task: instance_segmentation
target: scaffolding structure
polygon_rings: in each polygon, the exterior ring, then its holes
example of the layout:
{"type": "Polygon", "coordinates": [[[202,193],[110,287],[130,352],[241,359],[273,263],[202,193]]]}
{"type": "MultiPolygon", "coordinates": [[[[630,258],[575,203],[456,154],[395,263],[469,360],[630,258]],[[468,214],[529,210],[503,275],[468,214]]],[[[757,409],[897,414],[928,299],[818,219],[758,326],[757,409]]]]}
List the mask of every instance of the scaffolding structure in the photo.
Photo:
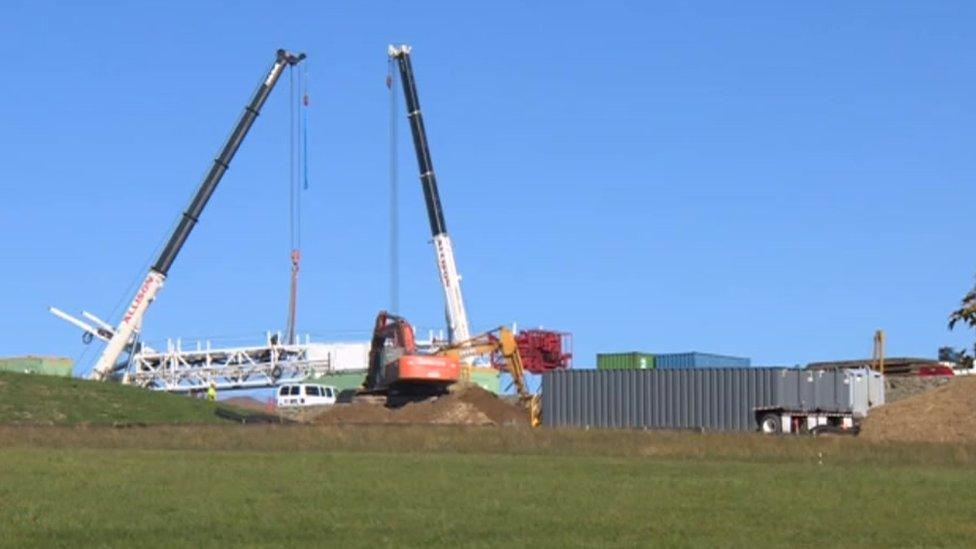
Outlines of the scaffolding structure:
{"type": "Polygon", "coordinates": [[[282,344],[280,334],[267,333],[265,345],[215,348],[208,342],[197,342],[193,350],[184,349],[181,340],[168,340],[165,352],[145,348],[133,354],[121,378],[122,383],[140,386],[148,389],[179,393],[205,391],[212,382],[218,390],[267,388],[283,383],[331,373],[333,368],[327,356],[311,356],[307,335],[304,343],[292,344],[282,344]]]}

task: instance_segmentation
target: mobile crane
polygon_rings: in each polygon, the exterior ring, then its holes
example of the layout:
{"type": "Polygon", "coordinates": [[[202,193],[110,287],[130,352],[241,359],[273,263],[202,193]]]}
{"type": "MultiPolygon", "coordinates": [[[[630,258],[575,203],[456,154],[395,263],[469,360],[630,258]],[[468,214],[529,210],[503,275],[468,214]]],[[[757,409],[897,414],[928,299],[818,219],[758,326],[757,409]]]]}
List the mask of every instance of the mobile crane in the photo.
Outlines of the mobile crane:
{"type": "Polygon", "coordinates": [[[117,368],[120,356],[128,348],[132,348],[148,307],[160,290],[172,265],[224,174],[286,66],[294,66],[306,57],[304,53],[294,53],[279,49],[272,67],[260,84],[239,119],[235,128],[204,179],[162,251],[141,284],[118,325],[114,328],[93,315],[84,315],[99,325],[95,327],[51,307],[52,313],[82,328],[89,342],[93,336],[108,342],[88,377],[92,379],[103,380],[110,378],[117,368]]]}
{"type": "Polygon", "coordinates": [[[410,57],[411,47],[407,45],[389,45],[388,50],[389,57],[397,62],[400,74],[420,175],[433,241],[436,261],[445,298],[445,308],[449,342],[453,344],[471,339],[470,330],[460,284],[460,278],[455,260],[452,241],[447,231],[423,120],[410,57]]]}

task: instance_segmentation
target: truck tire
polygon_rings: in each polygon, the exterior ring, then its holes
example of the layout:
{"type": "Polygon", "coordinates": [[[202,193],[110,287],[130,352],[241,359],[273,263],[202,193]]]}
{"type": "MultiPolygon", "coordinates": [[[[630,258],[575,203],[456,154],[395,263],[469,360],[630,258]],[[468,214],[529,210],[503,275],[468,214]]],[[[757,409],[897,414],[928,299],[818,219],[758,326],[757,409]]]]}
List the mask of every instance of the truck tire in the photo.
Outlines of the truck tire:
{"type": "Polygon", "coordinates": [[[779,414],[775,413],[767,413],[760,417],[760,423],[759,421],[760,431],[764,434],[781,434],[782,432],[781,418],[779,414]]]}

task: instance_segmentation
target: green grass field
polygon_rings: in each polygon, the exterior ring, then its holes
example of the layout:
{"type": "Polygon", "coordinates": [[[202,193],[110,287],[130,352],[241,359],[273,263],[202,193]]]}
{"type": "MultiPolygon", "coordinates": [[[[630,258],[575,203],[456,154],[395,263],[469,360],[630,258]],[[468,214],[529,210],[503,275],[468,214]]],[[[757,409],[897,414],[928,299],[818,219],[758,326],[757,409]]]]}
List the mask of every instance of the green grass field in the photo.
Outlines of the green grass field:
{"type": "Polygon", "coordinates": [[[0,380],[0,545],[7,546],[385,546],[743,546],[976,546],[976,446],[880,443],[854,438],[816,438],[668,432],[395,426],[238,425],[217,420],[211,403],[118,386],[31,376],[1,375],[0,380]]]}
{"type": "Polygon", "coordinates": [[[0,428],[0,543],[13,546],[36,545],[288,545],[527,546],[864,546],[920,545],[971,546],[976,540],[976,478],[973,449],[932,446],[878,446],[851,439],[775,439],[682,433],[614,433],[445,428],[226,427],[162,428],[0,428]],[[736,439],[743,442],[736,451],[727,450],[736,439]]]}

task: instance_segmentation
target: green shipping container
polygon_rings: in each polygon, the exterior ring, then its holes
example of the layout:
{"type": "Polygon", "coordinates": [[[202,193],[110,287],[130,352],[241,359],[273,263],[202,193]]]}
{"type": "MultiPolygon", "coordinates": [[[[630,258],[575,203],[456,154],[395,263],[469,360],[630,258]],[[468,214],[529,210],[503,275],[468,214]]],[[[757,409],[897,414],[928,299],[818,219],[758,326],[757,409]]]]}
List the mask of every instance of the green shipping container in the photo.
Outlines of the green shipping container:
{"type": "Polygon", "coordinates": [[[500,379],[498,370],[490,368],[472,368],[470,375],[470,381],[484,389],[494,394],[500,394],[500,379]]]}
{"type": "Polygon", "coordinates": [[[56,376],[61,377],[71,377],[73,369],[73,362],[70,358],[56,357],[24,356],[22,357],[13,357],[0,359],[0,371],[56,376]]]}
{"type": "Polygon", "coordinates": [[[366,371],[359,371],[357,372],[344,372],[325,375],[306,379],[307,382],[328,385],[335,387],[339,391],[350,389],[357,389],[361,387],[365,379],[366,371]]]}
{"type": "MultiPolygon", "coordinates": [[[[316,383],[334,386],[340,391],[348,389],[357,389],[361,387],[365,378],[365,371],[358,372],[348,372],[329,374],[317,377],[309,377],[305,381],[312,383],[316,383]]],[[[498,371],[490,368],[472,368],[470,381],[486,390],[496,394],[500,393],[500,381],[498,371]]]]}
{"type": "Polygon", "coordinates": [[[630,352],[628,353],[615,353],[597,354],[597,368],[602,370],[631,369],[655,369],[655,355],[648,353],[630,352]]]}

